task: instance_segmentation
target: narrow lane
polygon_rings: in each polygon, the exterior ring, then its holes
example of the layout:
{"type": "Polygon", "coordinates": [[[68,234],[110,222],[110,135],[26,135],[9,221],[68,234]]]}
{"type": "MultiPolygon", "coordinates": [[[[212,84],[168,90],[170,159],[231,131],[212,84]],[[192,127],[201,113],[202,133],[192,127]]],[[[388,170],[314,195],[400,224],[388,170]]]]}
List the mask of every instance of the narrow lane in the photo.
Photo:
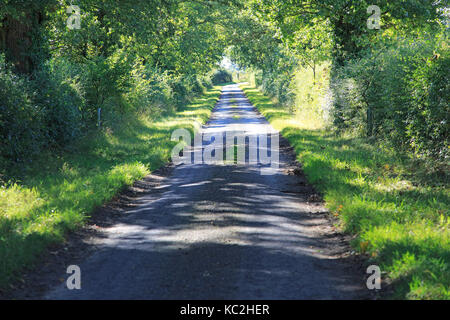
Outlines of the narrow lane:
{"type": "MultiPolygon", "coordinates": [[[[80,266],[82,273],[82,290],[68,290],[64,283],[48,292],[46,299],[355,299],[363,297],[363,275],[355,272],[337,253],[335,238],[327,235],[330,229],[322,206],[307,201],[312,191],[303,177],[288,173],[293,159],[282,146],[280,151],[279,168],[274,175],[261,175],[260,166],[226,163],[222,165],[190,164],[177,166],[170,177],[161,186],[162,192],[158,197],[150,196],[141,200],[140,205],[130,209],[128,215],[115,225],[107,229],[99,249],[86,259],[80,266]]],[[[209,122],[203,129],[205,133],[244,130],[252,132],[273,131],[265,119],[257,113],[237,85],[226,86],[209,122]]]]}

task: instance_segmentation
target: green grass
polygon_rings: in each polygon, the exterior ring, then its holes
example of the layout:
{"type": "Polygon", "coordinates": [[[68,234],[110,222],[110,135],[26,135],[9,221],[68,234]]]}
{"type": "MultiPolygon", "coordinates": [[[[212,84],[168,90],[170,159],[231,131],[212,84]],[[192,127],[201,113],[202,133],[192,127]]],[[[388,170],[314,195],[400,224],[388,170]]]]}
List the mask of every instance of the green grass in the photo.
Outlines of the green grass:
{"type": "Polygon", "coordinates": [[[379,265],[393,285],[394,293],[390,298],[405,299],[450,299],[450,248],[449,189],[445,177],[431,176],[421,173],[417,164],[413,160],[386,148],[367,143],[363,140],[333,135],[322,129],[310,129],[317,125],[308,126],[307,119],[301,119],[273,103],[256,89],[249,86],[242,86],[249,99],[282,135],[288,139],[294,148],[310,182],[321,191],[331,213],[338,218],[344,231],[357,235],[352,243],[354,249],[369,256],[369,263],[379,265]]]}
{"type": "Polygon", "coordinates": [[[220,95],[220,87],[215,87],[183,110],[173,115],[157,119],[150,119],[144,116],[130,116],[114,127],[91,133],[78,144],[73,152],[58,156],[51,154],[44,154],[30,165],[21,167],[14,175],[16,182],[0,187],[0,288],[5,288],[15,279],[20,278],[20,272],[36,261],[40,254],[51,244],[63,242],[66,233],[83,225],[95,208],[100,206],[111,199],[126,186],[130,185],[164,164],[169,160],[171,150],[177,142],[170,141],[172,131],[178,128],[186,128],[193,130],[194,121],[205,122],[209,116],[220,95]]]}

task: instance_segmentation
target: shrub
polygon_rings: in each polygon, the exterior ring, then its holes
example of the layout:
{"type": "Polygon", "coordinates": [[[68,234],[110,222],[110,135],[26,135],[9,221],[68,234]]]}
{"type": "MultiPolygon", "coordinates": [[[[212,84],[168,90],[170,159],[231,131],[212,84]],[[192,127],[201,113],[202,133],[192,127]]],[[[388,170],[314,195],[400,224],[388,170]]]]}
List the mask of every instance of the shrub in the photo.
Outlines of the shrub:
{"type": "Polygon", "coordinates": [[[199,78],[203,87],[207,89],[211,89],[213,87],[213,83],[211,77],[212,76],[207,75],[205,76],[200,76],[199,78]]]}
{"type": "Polygon", "coordinates": [[[190,97],[190,93],[191,93],[188,82],[182,77],[178,76],[176,77],[171,78],[170,85],[173,91],[174,95],[174,102],[177,109],[179,109],[188,104],[191,98],[190,97]]]}
{"type": "Polygon", "coordinates": [[[76,74],[78,68],[64,60],[50,60],[35,72],[34,76],[36,80],[33,83],[36,93],[35,103],[41,106],[42,113],[42,125],[45,130],[47,139],[46,144],[63,148],[80,136],[83,126],[81,113],[85,104],[83,95],[76,74]]]}
{"type": "Polygon", "coordinates": [[[211,80],[214,85],[218,85],[220,84],[232,82],[232,74],[226,70],[224,69],[217,69],[219,70],[214,70],[211,77],[211,80]]]}
{"type": "Polygon", "coordinates": [[[294,73],[293,73],[265,72],[262,77],[261,87],[264,93],[272,97],[276,98],[279,103],[285,106],[290,107],[294,106],[295,100],[295,94],[291,86],[294,77],[294,73]]]}
{"type": "Polygon", "coordinates": [[[30,155],[38,152],[43,142],[45,135],[45,129],[42,125],[42,119],[43,113],[40,106],[34,103],[34,94],[30,81],[13,73],[10,67],[5,62],[4,57],[0,55],[0,138],[2,142],[0,145],[0,156],[7,161],[19,161],[30,155]]]}
{"type": "Polygon", "coordinates": [[[297,116],[296,118],[306,127],[313,129],[318,129],[329,125],[329,108],[330,110],[329,96],[330,92],[329,87],[329,63],[325,63],[316,66],[315,75],[315,79],[313,70],[309,67],[302,67],[295,71],[295,81],[292,81],[291,85],[291,89],[295,95],[295,102],[293,106],[293,110],[297,116]]]}
{"type": "Polygon", "coordinates": [[[121,104],[121,97],[129,91],[132,85],[131,78],[132,64],[128,62],[123,52],[117,51],[116,53],[107,58],[100,56],[94,58],[86,62],[81,80],[86,94],[86,104],[83,113],[84,118],[88,121],[94,122],[97,118],[97,108],[110,107],[105,112],[113,113],[115,112],[124,111],[121,104]]]}
{"type": "Polygon", "coordinates": [[[349,61],[347,65],[334,71],[331,84],[334,102],[333,115],[335,126],[340,130],[352,130],[358,133],[376,137],[387,141],[396,147],[409,148],[421,155],[444,159],[448,154],[448,119],[450,112],[448,104],[449,98],[449,80],[448,76],[449,58],[449,50],[445,40],[441,39],[424,40],[417,39],[399,41],[392,45],[369,51],[359,59],[349,61]]]}
{"type": "Polygon", "coordinates": [[[407,135],[411,145],[417,153],[424,154],[431,157],[444,160],[448,157],[449,147],[448,137],[450,136],[450,79],[449,75],[450,65],[450,53],[448,49],[440,51],[440,55],[436,54],[421,65],[415,70],[413,78],[410,84],[412,91],[411,99],[413,103],[414,107],[409,111],[407,121],[407,135]]]}
{"type": "Polygon", "coordinates": [[[126,96],[129,102],[136,111],[148,113],[157,116],[163,113],[171,112],[174,110],[175,100],[174,92],[172,86],[172,79],[167,72],[162,72],[157,68],[142,65],[139,61],[135,64],[132,72],[133,76],[132,85],[126,96]]]}

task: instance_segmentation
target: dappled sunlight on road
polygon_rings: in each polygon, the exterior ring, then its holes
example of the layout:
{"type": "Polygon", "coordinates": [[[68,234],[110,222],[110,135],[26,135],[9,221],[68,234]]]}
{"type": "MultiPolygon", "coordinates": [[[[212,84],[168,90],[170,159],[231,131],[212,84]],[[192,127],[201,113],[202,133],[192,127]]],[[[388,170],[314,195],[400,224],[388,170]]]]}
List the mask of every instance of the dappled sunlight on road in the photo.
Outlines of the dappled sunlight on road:
{"type": "MultiPolygon", "coordinates": [[[[297,299],[320,298],[339,299],[360,297],[363,283],[362,276],[351,270],[341,254],[338,238],[331,235],[329,223],[325,216],[326,210],[317,202],[309,202],[308,197],[315,192],[306,182],[303,176],[289,174],[293,160],[286,151],[281,151],[279,161],[279,168],[269,176],[261,174],[262,164],[252,163],[189,164],[176,166],[171,176],[161,182],[156,195],[151,192],[136,200],[137,205],[127,210],[127,215],[121,221],[106,229],[101,244],[101,249],[80,265],[84,273],[83,291],[69,292],[63,288],[58,288],[48,294],[48,298],[137,298],[160,299],[297,299]]],[[[221,100],[214,110],[211,121],[202,128],[201,132],[234,130],[235,126],[244,131],[249,128],[256,133],[273,131],[265,119],[257,113],[236,85],[225,87],[221,100]]]]}

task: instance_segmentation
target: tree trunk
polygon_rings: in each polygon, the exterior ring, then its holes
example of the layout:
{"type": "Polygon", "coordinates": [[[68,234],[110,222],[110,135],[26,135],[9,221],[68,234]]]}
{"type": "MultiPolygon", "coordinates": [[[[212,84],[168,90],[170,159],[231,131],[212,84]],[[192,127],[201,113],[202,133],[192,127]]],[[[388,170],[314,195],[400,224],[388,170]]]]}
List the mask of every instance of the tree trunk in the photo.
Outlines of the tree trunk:
{"type": "Polygon", "coordinates": [[[10,16],[6,16],[3,21],[3,25],[0,31],[0,51],[5,53],[6,60],[14,65],[16,73],[30,74],[34,67],[32,56],[33,38],[33,26],[38,26],[42,21],[41,16],[38,12],[34,12],[19,20],[10,16]]]}
{"type": "Polygon", "coordinates": [[[316,83],[316,64],[314,60],[313,64],[313,68],[312,66],[313,72],[313,84],[315,87],[316,83]]]}
{"type": "Polygon", "coordinates": [[[367,110],[367,135],[368,137],[372,137],[374,132],[373,124],[374,117],[372,108],[369,106],[367,110]]]}

